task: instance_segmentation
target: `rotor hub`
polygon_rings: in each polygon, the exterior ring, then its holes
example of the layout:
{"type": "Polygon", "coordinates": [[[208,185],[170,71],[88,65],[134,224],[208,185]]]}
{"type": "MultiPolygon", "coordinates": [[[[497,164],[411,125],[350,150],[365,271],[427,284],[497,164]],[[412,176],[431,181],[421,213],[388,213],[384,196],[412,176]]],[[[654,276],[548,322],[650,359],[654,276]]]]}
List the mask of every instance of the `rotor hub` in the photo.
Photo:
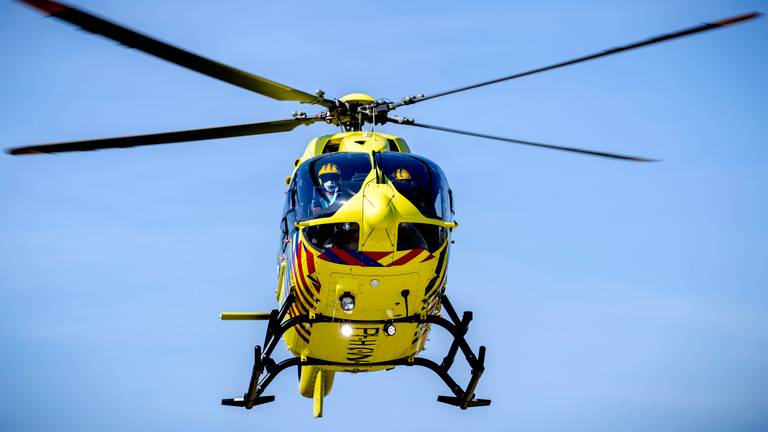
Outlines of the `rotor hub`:
{"type": "Polygon", "coordinates": [[[369,95],[362,93],[351,93],[339,98],[339,101],[349,105],[367,105],[375,103],[375,99],[369,95]]]}

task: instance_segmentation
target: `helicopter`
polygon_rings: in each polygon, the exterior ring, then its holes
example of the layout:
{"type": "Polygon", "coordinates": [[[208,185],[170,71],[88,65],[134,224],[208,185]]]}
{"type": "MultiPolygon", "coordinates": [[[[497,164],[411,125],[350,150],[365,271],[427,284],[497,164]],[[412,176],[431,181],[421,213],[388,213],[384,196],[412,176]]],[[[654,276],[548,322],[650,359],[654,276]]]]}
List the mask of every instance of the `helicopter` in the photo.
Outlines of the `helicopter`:
{"type": "Polygon", "coordinates": [[[250,408],[276,400],[264,393],[276,376],[292,366],[299,370],[299,393],[313,400],[313,415],[322,417],[324,397],[331,391],[336,371],[354,373],[381,371],[400,366],[420,366],[434,371],[453,394],[436,400],[462,409],[490,405],[490,400],[477,398],[475,392],[484,371],[485,346],[474,352],[465,338],[473,313],[458,314],[446,296],[447,274],[452,232],[458,225],[454,218],[453,194],[446,176],[437,164],[413,153],[403,138],[370,130],[365,125],[397,124],[594,156],[646,163],[654,159],[507,138],[421,123],[392,114],[396,109],[428,100],[542,72],[746,21],[761,15],[753,12],[693,27],[532,70],[429,95],[409,96],[394,102],[357,92],[329,100],[321,90],[311,94],[213,61],[159,41],[70,6],[49,0],[22,0],[49,15],[160,58],[273,99],[320,106],[326,110],[312,115],[296,111],[290,119],[192,130],[21,147],[8,150],[13,156],[130,147],[294,131],[295,127],[323,123],[339,127],[341,132],[314,138],[294,164],[291,175],[286,178],[286,196],[280,224],[280,245],[277,259],[276,308],[269,312],[222,312],[222,320],[267,320],[264,342],[254,348],[254,365],[244,396],[221,400],[222,405],[250,408]],[[445,329],[454,338],[441,363],[420,356],[433,325],[445,329]],[[469,382],[462,387],[449,372],[459,350],[471,368],[469,382]],[[272,357],[282,338],[292,357],[279,362],[272,357]]]}

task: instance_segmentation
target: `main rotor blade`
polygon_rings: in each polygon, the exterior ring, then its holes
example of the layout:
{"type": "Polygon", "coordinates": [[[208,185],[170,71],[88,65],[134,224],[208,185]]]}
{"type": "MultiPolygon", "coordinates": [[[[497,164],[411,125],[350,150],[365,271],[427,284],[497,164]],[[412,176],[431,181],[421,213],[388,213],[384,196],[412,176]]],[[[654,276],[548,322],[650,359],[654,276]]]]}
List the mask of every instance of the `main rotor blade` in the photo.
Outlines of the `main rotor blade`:
{"type": "Polygon", "coordinates": [[[656,162],[657,160],[634,156],[575,148],[534,142],[496,136],[485,134],[460,130],[438,126],[417,123],[410,119],[392,116],[388,120],[394,123],[459,134],[476,137],[501,141],[537,147],[589,155],[638,162],[656,162]]]}
{"type": "Polygon", "coordinates": [[[547,66],[487,81],[429,95],[412,96],[394,104],[389,108],[394,108],[398,106],[411,104],[485,86],[531,75],[592,60],[626,51],[691,35],[739,23],[762,16],[758,11],[727,18],[674,32],[658,36],[584,56],[547,66]]]}
{"type": "Polygon", "coordinates": [[[190,130],[132,136],[68,142],[11,148],[6,152],[12,155],[25,155],[47,153],[54,153],[78,151],[86,151],[115,148],[127,148],[131,147],[223,138],[285,132],[290,131],[302,124],[308,125],[320,120],[314,117],[282,120],[190,130]]]}
{"type": "Polygon", "coordinates": [[[318,104],[330,108],[336,105],[333,101],[295,89],[259,76],[225,65],[173,46],[61,3],[49,0],[19,0],[52,16],[80,27],[86,31],[101,35],[114,40],[128,47],[136,49],[200,73],[278,100],[296,101],[309,104],[318,104]]]}

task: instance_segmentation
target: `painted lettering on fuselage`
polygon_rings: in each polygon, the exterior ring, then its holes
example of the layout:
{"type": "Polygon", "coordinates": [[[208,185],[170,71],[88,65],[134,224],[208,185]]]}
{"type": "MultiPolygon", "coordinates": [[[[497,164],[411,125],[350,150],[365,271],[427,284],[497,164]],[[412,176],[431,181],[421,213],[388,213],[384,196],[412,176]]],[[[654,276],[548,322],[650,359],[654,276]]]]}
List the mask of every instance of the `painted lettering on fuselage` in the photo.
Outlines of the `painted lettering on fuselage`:
{"type": "Polygon", "coordinates": [[[354,326],[353,333],[349,338],[346,351],[346,360],[352,362],[359,362],[361,363],[370,362],[376,347],[376,343],[380,334],[380,327],[364,327],[354,326]]]}

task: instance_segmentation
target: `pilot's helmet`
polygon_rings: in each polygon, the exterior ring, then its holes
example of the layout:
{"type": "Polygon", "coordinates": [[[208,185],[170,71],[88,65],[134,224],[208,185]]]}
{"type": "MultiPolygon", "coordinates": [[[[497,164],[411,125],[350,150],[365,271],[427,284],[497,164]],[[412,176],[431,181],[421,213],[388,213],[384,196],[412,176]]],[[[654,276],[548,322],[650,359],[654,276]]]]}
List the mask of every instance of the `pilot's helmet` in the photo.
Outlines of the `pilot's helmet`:
{"type": "Polygon", "coordinates": [[[337,165],[331,163],[327,163],[321,167],[318,173],[318,177],[325,190],[329,193],[335,193],[338,189],[338,183],[341,177],[341,173],[337,165]]]}
{"type": "Polygon", "coordinates": [[[412,178],[410,174],[406,169],[402,168],[398,168],[394,173],[394,176],[397,181],[408,181],[412,180],[412,178]]]}
{"type": "Polygon", "coordinates": [[[332,163],[327,163],[321,167],[318,173],[318,176],[323,176],[327,174],[335,174],[340,175],[340,171],[337,165],[336,165],[332,163]]]}

